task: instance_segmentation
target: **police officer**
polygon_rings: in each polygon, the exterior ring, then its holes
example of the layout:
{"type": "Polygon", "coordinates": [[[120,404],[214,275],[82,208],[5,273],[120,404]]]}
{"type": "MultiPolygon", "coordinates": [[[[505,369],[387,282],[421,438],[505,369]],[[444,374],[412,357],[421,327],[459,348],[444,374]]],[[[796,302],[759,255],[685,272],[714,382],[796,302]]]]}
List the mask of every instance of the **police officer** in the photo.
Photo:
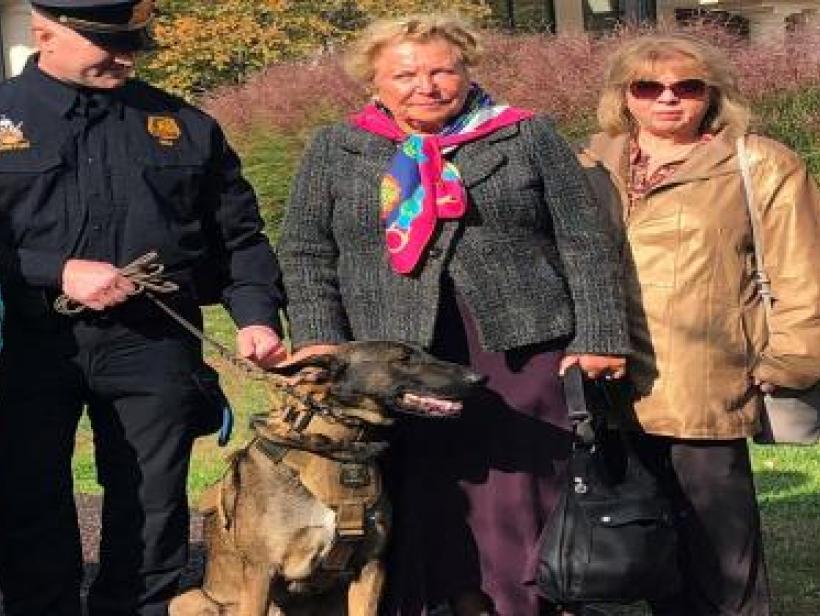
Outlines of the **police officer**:
{"type": "Polygon", "coordinates": [[[201,324],[199,305],[217,300],[225,305],[238,326],[237,345],[240,354],[264,366],[280,362],[285,352],[278,336],[279,270],[262,228],[256,199],[219,127],[211,118],[184,102],[132,78],[136,52],[144,45],[152,8],[149,0],[34,0],[31,24],[37,51],[20,76],[0,85],[0,263],[7,302],[6,340],[0,367],[0,583],[7,616],[79,616],[82,555],[73,495],[70,462],[78,420],[85,406],[93,429],[98,478],[104,490],[99,571],[88,593],[89,615],[164,615],[187,559],[188,519],[185,484],[193,438],[218,426],[222,405],[213,374],[203,363],[200,344],[152,304],[118,268],[154,249],[180,290],[167,300],[186,318],[201,324]],[[61,293],[86,309],[73,318],[55,313],[52,301],[61,293]]]}

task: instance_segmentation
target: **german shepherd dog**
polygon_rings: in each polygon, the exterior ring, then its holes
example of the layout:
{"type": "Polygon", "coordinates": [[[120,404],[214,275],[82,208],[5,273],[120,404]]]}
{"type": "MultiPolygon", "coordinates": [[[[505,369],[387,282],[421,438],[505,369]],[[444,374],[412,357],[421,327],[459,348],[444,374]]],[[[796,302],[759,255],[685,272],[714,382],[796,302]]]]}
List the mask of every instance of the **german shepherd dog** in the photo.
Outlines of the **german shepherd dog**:
{"type": "Polygon", "coordinates": [[[384,578],[380,557],[390,524],[389,506],[382,491],[376,458],[387,446],[377,438],[399,412],[434,418],[458,416],[464,399],[481,385],[483,378],[464,367],[441,361],[411,346],[395,342],[367,341],[342,344],[333,354],[317,356],[274,370],[288,382],[289,394],[268,413],[251,418],[256,437],[231,457],[226,475],[203,495],[204,533],[208,556],[203,586],[176,597],[170,605],[170,616],[335,616],[376,616],[384,578]]]}

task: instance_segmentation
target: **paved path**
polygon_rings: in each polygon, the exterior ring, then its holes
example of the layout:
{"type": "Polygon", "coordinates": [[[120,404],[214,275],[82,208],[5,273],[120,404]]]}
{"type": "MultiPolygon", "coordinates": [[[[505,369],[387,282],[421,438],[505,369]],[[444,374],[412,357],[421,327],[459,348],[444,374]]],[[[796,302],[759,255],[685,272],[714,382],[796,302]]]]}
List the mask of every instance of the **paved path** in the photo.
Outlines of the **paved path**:
{"type": "MultiPolygon", "coordinates": [[[[90,582],[97,568],[97,554],[99,539],[100,517],[100,508],[101,500],[99,496],[85,495],[77,495],[76,500],[82,540],[86,574],[84,584],[84,589],[90,582]]],[[[192,544],[189,564],[183,576],[183,587],[196,585],[201,579],[204,562],[204,547],[202,543],[202,529],[200,516],[192,513],[191,526],[191,540],[192,544]]],[[[4,612],[0,604],[0,616],[3,616],[4,612]]]]}
{"type": "MultiPolygon", "coordinates": [[[[100,497],[87,495],[77,495],[76,500],[86,566],[85,587],[89,584],[97,568],[97,551],[99,539],[100,517],[100,497]]],[[[189,564],[183,576],[182,588],[198,585],[201,580],[205,554],[202,542],[202,530],[201,519],[199,515],[192,513],[191,526],[191,550],[189,564]]],[[[614,609],[610,606],[608,611],[599,613],[590,610],[588,616],[595,616],[599,614],[603,616],[646,616],[647,612],[637,607],[627,607],[614,609]]],[[[3,616],[3,610],[0,604],[0,616],[3,616]]]]}

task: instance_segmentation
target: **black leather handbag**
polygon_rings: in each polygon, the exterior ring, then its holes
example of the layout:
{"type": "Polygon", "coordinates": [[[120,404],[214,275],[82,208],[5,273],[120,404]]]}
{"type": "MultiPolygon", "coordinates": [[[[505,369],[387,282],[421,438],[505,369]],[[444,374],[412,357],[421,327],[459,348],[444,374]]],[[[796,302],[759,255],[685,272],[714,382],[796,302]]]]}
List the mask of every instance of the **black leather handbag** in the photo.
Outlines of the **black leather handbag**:
{"type": "Polygon", "coordinates": [[[627,603],[672,595],[680,586],[680,576],[677,564],[677,538],[670,504],[660,491],[655,480],[638,459],[625,432],[607,429],[604,407],[611,406],[604,383],[585,381],[579,369],[572,367],[564,377],[564,389],[575,433],[574,444],[568,467],[568,482],[556,509],[542,531],[539,543],[539,559],[536,583],[541,593],[552,602],[565,606],[583,603],[627,603]]]}

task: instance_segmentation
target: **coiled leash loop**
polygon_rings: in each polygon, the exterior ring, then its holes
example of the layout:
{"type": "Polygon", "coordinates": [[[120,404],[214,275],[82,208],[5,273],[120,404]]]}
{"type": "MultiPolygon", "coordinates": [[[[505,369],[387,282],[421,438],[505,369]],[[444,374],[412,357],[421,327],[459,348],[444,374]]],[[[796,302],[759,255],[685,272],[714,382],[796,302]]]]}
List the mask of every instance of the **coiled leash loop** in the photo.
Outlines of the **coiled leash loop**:
{"type": "MultiPolygon", "coordinates": [[[[178,284],[163,278],[164,265],[158,262],[158,254],[152,251],[136,259],[118,271],[121,275],[131,281],[136,288],[131,295],[137,295],[147,290],[152,292],[164,294],[175,292],[179,289],[178,284]]],[[[75,315],[84,312],[87,307],[63,294],[54,301],[54,308],[58,313],[66,315],[75,315]]]]}

